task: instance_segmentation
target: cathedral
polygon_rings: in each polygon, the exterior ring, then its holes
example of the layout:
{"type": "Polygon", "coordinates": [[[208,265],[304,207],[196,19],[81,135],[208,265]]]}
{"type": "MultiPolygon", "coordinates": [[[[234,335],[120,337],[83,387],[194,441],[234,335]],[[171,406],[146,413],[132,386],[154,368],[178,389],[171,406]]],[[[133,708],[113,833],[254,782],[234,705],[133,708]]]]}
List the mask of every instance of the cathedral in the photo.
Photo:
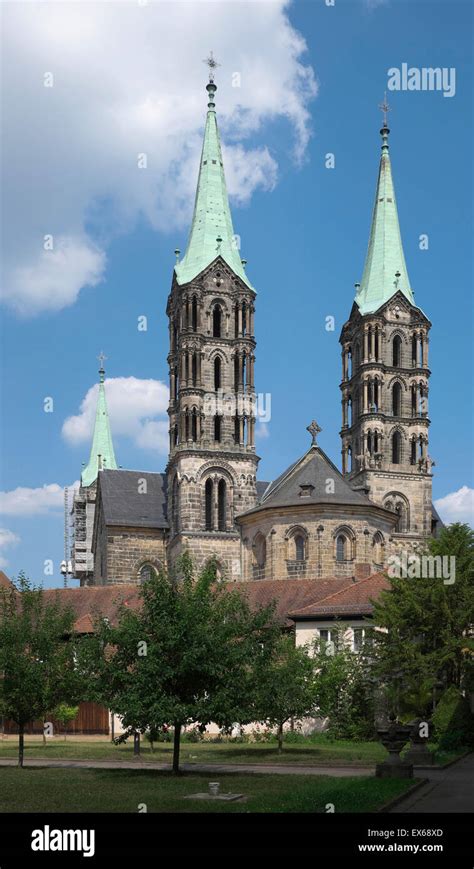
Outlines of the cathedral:
{"type": "MultiPolygon", "coordinates": [[[[73,502],[73,574],[82,586],[138,585],[155,568],[171,569],[181,553],[188,550],[198,568],[214,557],[222,580],[253,584],[291,580],[293,609],[298,588],[305,588],[309,579],[327,594],[382,573],[390,555],[422,547],[441,522],[432,504],[432,461],[428,453],[429,318],[415,303],[403,252],[389,151],[389,131],[385,114],[381,135],[381,155],[365,266],[348,319],[341,330],[342,376],[340,384],[342,408],[341,471],[316,443],[320,427],[314,420],[308,427],[308,449],[273,481],[260,481],[255,443],[256,407],[255,370],[256,356],[255,317],[256,297],[233,229],[216,116],[216,86],[212,72],[207,85],[208,105],[192,223],[184,257],[178,249],[166,310],[169,323],[169,453],[166,471],[153,473],[118,468],[107,410],[105,372],[101,358],[99,390],[91,453],[73,502]]],[[[288,581],[278,586],[284,594],[288,581]]]]}

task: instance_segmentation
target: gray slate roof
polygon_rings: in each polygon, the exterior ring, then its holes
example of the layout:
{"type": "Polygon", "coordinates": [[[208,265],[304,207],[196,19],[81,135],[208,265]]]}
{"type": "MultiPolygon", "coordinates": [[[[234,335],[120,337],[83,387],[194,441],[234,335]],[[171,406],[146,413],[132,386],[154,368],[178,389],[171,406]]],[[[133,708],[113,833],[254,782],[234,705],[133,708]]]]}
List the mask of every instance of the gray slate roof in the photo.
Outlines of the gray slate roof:
{"type": "Polygon", "coordinates": [[[99,472],[99,483],[101,492],[105,522],[107,525],[155,528],[168,528],[166,504],[166,478],[165,474],[146,471],[131,471],[120,469],[114,470],[108,469],[99,472]],[[146,494],[139,491],[139,480],[146,480],[147,488],[146,494]]]}
{"type": "Polygon", "coordinates": [[[345,480],[337,468],[320,448],[316,445],[312,445],[307,453],[287,468],[276,480],[269,484],[263,495],[259,497],[259,506],[246,512],[249,513],[269,507],[290,506],[314,503],[349,504],[353,505],[374,506],[373,502],[364,494],[353,489],[345,480]],[[334,480],[334,491],[330,495],[326,491],[327,479],[334,480]],[[302,495],[302,486],[311,486],[307,495],[302,495]]]}

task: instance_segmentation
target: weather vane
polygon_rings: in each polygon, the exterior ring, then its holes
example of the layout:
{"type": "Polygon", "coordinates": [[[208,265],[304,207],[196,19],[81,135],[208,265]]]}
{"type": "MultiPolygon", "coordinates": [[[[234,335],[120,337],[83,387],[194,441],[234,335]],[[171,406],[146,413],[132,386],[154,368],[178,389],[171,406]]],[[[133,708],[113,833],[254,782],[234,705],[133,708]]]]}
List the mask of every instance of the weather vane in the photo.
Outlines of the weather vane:
{"type": "Polygon", "coordinates": [[[214,71],[220,64],[214,59],[212,50],[211,52],[210,50],[209,57],[202,61],[208,66],[209,70],[209,82],[212,83],[214,82],[214,71]]]}
{"type": "Polygon", "coordinates": [[[378,106],[383,113],[384,118],[383,121],[384,127],[387,127],[387,117],[388,113],[391,109],[387,101],[387,94],[385,90],[384,97],[384,101],[378,106]]]}
{"type": "Polygon", "coordinates": [[[312,445],[316,445],[316,440],[317,436],[321,431],[322,430],[314,419],[311,423],[307,428],[307,431],[311,434],[312,438],[312,445]]]}

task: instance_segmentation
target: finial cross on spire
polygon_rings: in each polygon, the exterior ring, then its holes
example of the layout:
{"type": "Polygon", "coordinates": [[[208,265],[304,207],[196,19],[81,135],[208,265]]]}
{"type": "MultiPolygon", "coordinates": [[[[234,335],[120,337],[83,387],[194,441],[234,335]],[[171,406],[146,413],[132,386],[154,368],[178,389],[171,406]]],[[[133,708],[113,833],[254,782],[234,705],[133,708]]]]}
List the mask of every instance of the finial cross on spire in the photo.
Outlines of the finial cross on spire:
{"type": "Polygon", "coordinates": [[[314,419],[311,423],[307,428],[307,431],[311,434],[312,438],[312,445],[316,445],[316,442],[317,436],[322,430],[314,419]]]}
{"type": "Polygon", "coordinates": [[[209,55],[203,62],[208,66],[209,70],[209,82],[212,83],[214,82],[214,71],[220,64],[214,59],[212,50],[209,55]]]}
{"type": "Polygon", "coordinates": [[[383,123],[384,127],[387,127],[387,117],[388,113],[391,109],[387,101],[387,93],[385,90],[384,95],[384,101],[378,106],[383,113],[383,123]]]}
{"type": "Polygon", "coordinates": [[[105,362],[107,358],[103,352],[102,350],[97,358],[100,364],[101,371],[104,367],[104,362],[105,362]]]}

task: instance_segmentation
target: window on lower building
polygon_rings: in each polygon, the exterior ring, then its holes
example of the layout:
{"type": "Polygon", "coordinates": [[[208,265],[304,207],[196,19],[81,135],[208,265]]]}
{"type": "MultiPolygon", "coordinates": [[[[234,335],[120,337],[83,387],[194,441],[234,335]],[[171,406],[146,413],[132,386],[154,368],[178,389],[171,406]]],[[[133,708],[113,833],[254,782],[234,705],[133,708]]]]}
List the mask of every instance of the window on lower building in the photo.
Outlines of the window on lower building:
{"type": "Polygon", "coordinates": [[[359,627],[357,628],[353,628],[353,643],[352,647],[354,652],[360,652],[363,648],[365,644],[366,646],[370,642],[372,638],[371,633],[371,628],[366,628],[359,627]]]}

